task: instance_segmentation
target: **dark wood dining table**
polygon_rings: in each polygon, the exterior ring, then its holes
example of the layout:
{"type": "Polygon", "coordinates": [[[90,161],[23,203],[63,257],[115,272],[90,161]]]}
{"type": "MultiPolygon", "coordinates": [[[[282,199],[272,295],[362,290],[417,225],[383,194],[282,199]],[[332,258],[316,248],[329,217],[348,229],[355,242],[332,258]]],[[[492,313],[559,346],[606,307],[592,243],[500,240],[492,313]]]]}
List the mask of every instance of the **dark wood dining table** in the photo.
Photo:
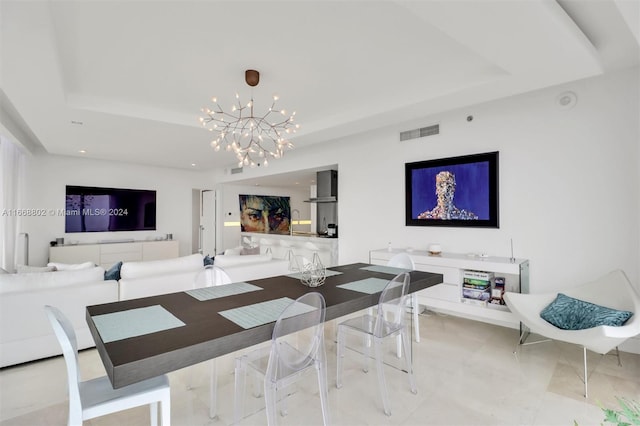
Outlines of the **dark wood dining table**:
{"type": "MultiPolygon", "coordinates": [[[[339,285],[370,278],[392,279],[395,274],[361,269],[372,265],[357,263],[327,269],[341,274],[327,276],[323,286],[312,288],[303,285],[299,279],[286,275],[248,281],[264,290],[244,293],[202,301],[196,299],[186,292],[181,292],[90,306],[86,307],[86,319],[108,376],[114,388],[119,388],[246,348],[271,339],[275,321],[265,324],[245,329],[218,313],[231,309],[285,297],[295,300],[306,292],[317,291],[324,296],[326,303],[326,321],[331,320],[377,305],[381,292],[369,294],[338,287],[339,285]],[[185,324],[182,326],[133,337],[104,342],[94,319],[96,316],[159,305],[185,324]]],[[[441,274],[417,271],[410,271],[410,292],[416,292],[440,283],[444,280],[441,274]]]]}

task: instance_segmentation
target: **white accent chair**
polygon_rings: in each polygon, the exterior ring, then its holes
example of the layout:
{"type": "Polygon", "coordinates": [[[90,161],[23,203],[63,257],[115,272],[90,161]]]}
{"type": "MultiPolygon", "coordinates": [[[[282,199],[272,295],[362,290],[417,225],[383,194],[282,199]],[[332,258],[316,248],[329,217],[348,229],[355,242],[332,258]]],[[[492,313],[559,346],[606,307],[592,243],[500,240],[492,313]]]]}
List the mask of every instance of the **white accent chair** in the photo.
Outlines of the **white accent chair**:
{"type": "Polygon", "coordinates": [[[411,393],[416,394],[417,390],[413,374],[409,337],[404,319],[409,281],[409,274],[405,272],[396,276],[387,284],[380,297],[376,315],[364,315],[344,321],[338,325],[337,362],[337,378],[336,385],[338,389],[342,387],[342,375],[346,333],[349,332],[362,335],[366,337],[364,344],[366,361],[364,371],[368,373],[368,367],[370,356],[367,341],[372,339],[375,352],[376,367],[384,411],[387,416],[391,415],[390,402],[384,374],[383,349],[383,339],[400,335],[404,349],[406,369],[408,373],[411,393]]]}
{"type": "Polygon", "coordinates": [[[69,400],[69,410],[68,425],[80,425],[86,420],[144,405],[150,405],[150,411],[151,425],[158,425],[158,403],[160,403],[161,415],[161,425],[166,426],[170,425],[170,389],[168,377],[163,375],[114,390],[108,377],[104,376],[82,382],[78,366],[76,338],[74,329],[70,322],[62,312],[53,306],[45,305],[45,311],[62,349],[67,369],[69,400]]]}
{"type": "MultiPolygon", "coordinates": [[[[202,288],[228,284],[232,283],[232,281],[227,273],[221,268],[211,265],[207,265],[203,270],[199,272],[194,281],[194,288],[202,288]]],[[[212,420],[217,417],[217,368],[216,359],[212,359],[210,362],[210,399],[209,416],[212,420]]],[[[192,389],[191,383],[194,381],[193,379],[194,369],[191,370],[192,376],[186,389],[192,389]]]]}
{"type": "MultiPolygon", "coordinates": [[[[277,392],[298,381],[302,374],[311,369],[315,369],[318,377],[320,398],[324,426],[330,424],[328,402],[327,365],[324,342],[325,301],[323,296],[316,292],[309,292],[292,302],[281,314],[274,327],[270,347],[256,350],[236,358],[235,381],[235,423],[238,424],[243,412],[245,386],[247,370],[264,379],[264,391],[268,426],[277,425],[277,392]],[[301,331],[304,335],[300,336],[301,331]]],[[[287,414],[286,396],[281,399],[281,412],[283,416],[287,414]]]]}
{"type": "MultiPolygon", "coordinates": [[[[411,258],[407,253],[399,253],[395,255],[388,261],[387,266],[411,270],[415,270],[415,264],[411,258]]],[[[412,310],[412,319],[415,332],[415,340],[418,344],[420,341],[419,314],[419,307],[417,295],[415,292],[410,294],[409,298],[412,310]]],[[[402,347],[400,337],[398,337],[397,346],[398,357],[401,356],[402,347]]]]}
{"type": "MultiPolygon", "coordinates": [[[[532,294],[525,294],[506,292],[504,298],[506,303],[510,310],[529,331],[550,339],[561,341],[578,345],[583,347],[584,372],[583,380],[584,384],[584,396],[588,398],[588,381],[586,353],[587,349],[602,355],[606,354],[629,338],[640,334],[640,296],[631,284],[622,270],[615,270],[589,283],[562,290],[562,293],[570,297],[610,308],[632,312],[633,316],[622,326],[601,326],[580,330],[565,330],[557,327],[540,317],[540,312],[556,298],[557,293],[532,294]]],[[[526,334],[526,329],[520,337],[519,345],[525,344],[526,334]]]]}

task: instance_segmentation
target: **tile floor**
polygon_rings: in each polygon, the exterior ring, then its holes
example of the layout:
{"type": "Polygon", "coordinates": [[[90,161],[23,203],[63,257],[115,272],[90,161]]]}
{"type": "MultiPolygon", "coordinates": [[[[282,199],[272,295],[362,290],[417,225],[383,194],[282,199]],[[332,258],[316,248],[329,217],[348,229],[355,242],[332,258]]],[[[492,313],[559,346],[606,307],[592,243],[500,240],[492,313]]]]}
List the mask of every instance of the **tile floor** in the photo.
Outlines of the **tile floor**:
{"type": "MultiPolygon", "coordinates": [[[[640,400],[640,355],[621,352],[623,367],[618,367],[616,356],[608,355],[603,357],[590,353],[588,359],[590,363],[589,398],[584,400],[582,383],[578,375],[582,370],[582,349],[576,346],[552,342],[523,347],[513,356],[518,331],[441,314],[429,313],[420,317],[422,341],[413,345],[415,371],[419,394],[410,394],[406,375],[389,367],[385,370],[392,403],[392,416],[386,417],[382,411],[375,370],[363,374],[360,359],[354,352],[346,355],[343,389],[335,389],[335,346],[330,338],[327,344],[329,377],[329,399],[332,423],[338,425],[572,425],[600,425],[604,419],[600,405],[617,409],[616,396],[640,400]]],[[[63,359],[58,357],[0,370],[0,426],[17,425],[66,425],[66,373],[63,359]]],[[[173,425],[229,425],[233,418],[233,355],[218,360],[219,382],[219,417],[213,420],[208,417],[208,363],[202,364],[170,374],[172,393],[171,417],[173,425]],[[193,381],[193,389],[187,390],[187,381],[193,381]]],[[[311,425],[322,424],[315,374],[310,374],[288,399],[289,415],[278,419],[282,425],[311,425]]],[[[87,421],[84,425],[149,425],[149,410],[143,407],[87,421]]],[[[81,371],[85,380],[105,373],[95,349],[80,352],[81,371]]],[[[262,398],[256,398],[246,395],[247,416],[240,425],[266,424],[262,398]]],[[[393,341],[388,350],[390,363],[395,362],[393,341]]],[[[327,335],[333,335],[329,325],[327,335]]]]}

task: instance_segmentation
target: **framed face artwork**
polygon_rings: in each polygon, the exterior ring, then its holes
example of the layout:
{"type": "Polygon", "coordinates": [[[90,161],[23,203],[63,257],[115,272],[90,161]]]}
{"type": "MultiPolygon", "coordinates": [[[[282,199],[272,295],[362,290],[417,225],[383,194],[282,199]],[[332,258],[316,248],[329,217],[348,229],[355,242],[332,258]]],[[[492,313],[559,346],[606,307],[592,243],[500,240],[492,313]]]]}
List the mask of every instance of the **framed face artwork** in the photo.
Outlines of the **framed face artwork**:
{"type": "Polygon", "coordinates": [[[489,227],[487,228],[498,228],[498,152],[486,153],[424,161],[405,164],[406,214],[406,226],[413,226],[489,227]]]}
{"type": "Polygon", "coordinates": [[[290,197],[284,196],[244,195],[239,195],[241,231],[270,234],[289,234],[291,220],[290,197]]]}

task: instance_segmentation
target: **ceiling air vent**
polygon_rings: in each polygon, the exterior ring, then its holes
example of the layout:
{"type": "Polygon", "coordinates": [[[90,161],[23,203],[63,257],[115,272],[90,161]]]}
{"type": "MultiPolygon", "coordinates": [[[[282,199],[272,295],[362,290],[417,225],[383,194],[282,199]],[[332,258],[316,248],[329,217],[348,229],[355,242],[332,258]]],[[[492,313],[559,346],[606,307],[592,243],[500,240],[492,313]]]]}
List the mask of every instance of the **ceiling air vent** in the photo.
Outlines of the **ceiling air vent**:
{"type": "Polygon", "coordinates": [[[231,174],[238,174],[243,172],[243,168],[242,167],[238,167],[236,168],[232,168],[231,170],[231,174]]]}
{"type": "Polygon", "coordinates": [[[400,141],[404,141],[423,137],[435,135],[439,134],[439,123],[434,125],[425,127],[417,129],[406,131],[400,133],[400,141]]]}

